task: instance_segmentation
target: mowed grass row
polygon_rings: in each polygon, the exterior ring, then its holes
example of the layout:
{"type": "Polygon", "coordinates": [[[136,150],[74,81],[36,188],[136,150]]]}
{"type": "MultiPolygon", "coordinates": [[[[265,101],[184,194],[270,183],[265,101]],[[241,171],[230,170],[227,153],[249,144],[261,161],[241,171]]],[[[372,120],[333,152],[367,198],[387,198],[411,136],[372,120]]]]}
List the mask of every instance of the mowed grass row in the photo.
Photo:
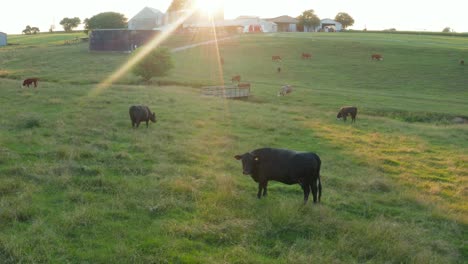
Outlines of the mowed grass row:
{"type": "MultiPolygon", "coordinates": [[[[203,97],[196,88],[171,86],[113,85],[97,96],[89,96],[95,85],[68,83],[69,71],[58,74],[64,82],[41,82],[38,90],[19,90],[17,80],[0,79],[0,182],[0,259],[4,262],[159,262],[264,263],[273,261],[286,263],[337,262],[380,262],[457,263],[466,260],[466,223],[467,125],[453,125],[447,119],[467,113],[463,68],[456,66],[447,78],[442,74],[427,86],[424,72],[409,66],[423,56],[409,52],[413,46],[382,40],[362,40],[343,34],[311,34],[313,40],[301,38],[310,34],[286,34],[277,36],[253,36],[237,38],[220,44],[220,53],[226,61],[223,71],[218,67],[214,44],[174,54],[176,68],[166,81],[209,83],[229,82],[232,75],[239,74],[253,85],[251,99],[234,101],[203,97]],[[259,201],[255,197],[257,186],[250,178],[241,174],[241,165],[233,156],[264,145],[317,152],[323,160],[322,179],[324,187],[323,202],[320,206],[302,205],[302,192],[299,187],[271,183],[268,197],[259,201]],[[159,121],[148,128],[131,129],[127,107],[137,103],[149,105],[157,114],[159,121]],[[343,104],[355,104],[361,109],[355,125],[335,121],[336,111],[343,104]],[[295,91],[287,97],[276,97],[277,89],[286,82],[296,85],[295,91]],[[383,62],[371,62],[369,47],[378,50],[385,49],[383,62]],[[415,79],[410,87],[396,81],[403,72],[413,73],[415,79]],[[273,54],[283,55],[282,74],[276,74],[277,64],[270,62],[273,54]],[[429,117],[417,123],[402,118],[403,113],[429,117]],[[299,57],[302,51],[310,51],[315,57],[310,61],[302,61],[299,57]],[[405,61],[392,61],[387,57],[398,56],[401,50],[408,54],[405,61]],[[353,52],[345,52],[338,46],[358,42],[353,52]],[[432,120],[427,113],[443,114],[446,120],[432,120]],[[354,70],[345,67],[356,63],[354,70]],[[356,74],[356,69],[368,74],[356,74]]],[[[451,46],[452,39],[442,39],[443,45],[428,53],[440,53],[429,72],[435,72],[447,63],[443,52],[467,52],[451,46]]],[[[81,76],[95,75],[97,81],[107,76],[90,66],[80,72],[81,76]]],[[[59,48],[48,47],[53,61],[65,56],[59,48]]],[[[85,50],[67,58],[72,62],[87,54],[85,50]]],[[[104,54],[110,58],[130,55],[104,54]]],[[[124,82],[132,78],[129,74],[118,82],[124,82]]]]}

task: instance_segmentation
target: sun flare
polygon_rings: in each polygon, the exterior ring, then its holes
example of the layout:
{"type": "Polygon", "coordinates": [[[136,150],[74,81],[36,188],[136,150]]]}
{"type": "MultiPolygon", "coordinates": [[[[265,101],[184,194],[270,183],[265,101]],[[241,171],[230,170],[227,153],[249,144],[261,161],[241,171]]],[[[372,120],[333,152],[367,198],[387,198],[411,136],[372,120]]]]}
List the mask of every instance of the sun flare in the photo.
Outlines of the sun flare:
{"type": "Polygon", "coordinates": [[[196,8],[209,15],[212,15],[220,9],[223,5],[223,1],[217,0],[197,0],[195,4],[196,8]]]}

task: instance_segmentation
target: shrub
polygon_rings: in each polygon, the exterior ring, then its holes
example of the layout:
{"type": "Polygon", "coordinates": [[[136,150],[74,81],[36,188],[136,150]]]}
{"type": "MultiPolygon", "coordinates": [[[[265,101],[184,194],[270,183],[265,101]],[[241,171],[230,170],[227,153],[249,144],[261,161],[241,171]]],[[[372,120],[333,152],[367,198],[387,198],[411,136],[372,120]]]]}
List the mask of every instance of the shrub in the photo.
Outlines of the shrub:
{"type": "Polygon", "coordinates": [[[173,68],[173,64],[171,58],[170,51],[166,48],[157,48],[149,53],[134,67],[133,71],[135,75],[142,77],[145,81],[149,81],[152,77],[162,77],[167,75],[169,71],[173,68]]]}

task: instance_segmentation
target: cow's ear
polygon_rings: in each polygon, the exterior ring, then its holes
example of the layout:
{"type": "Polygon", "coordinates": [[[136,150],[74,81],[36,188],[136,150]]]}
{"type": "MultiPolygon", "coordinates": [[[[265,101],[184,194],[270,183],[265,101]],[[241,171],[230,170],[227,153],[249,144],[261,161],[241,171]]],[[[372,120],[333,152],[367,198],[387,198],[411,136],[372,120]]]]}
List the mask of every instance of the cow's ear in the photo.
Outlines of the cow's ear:
{"type": "Polygon", "coordinates": [[[240,155],[235,155],[234,158],[238,160],[242,159],[242,156],[240,155]]]}

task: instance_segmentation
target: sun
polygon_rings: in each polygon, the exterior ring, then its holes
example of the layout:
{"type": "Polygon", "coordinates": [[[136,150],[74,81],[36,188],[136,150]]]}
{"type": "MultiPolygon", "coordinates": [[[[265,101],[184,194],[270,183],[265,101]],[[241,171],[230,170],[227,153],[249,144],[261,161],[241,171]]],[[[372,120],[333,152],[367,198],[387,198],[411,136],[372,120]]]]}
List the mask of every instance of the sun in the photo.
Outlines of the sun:
{"type": "Polygon", "coordinates": [[[196,0],[195,4],[196,8],[196,9],[200,10],[205,13],[211,16],[212,15],[220,9],[223,5],[223,1],[221,0],[196,0]]]}

